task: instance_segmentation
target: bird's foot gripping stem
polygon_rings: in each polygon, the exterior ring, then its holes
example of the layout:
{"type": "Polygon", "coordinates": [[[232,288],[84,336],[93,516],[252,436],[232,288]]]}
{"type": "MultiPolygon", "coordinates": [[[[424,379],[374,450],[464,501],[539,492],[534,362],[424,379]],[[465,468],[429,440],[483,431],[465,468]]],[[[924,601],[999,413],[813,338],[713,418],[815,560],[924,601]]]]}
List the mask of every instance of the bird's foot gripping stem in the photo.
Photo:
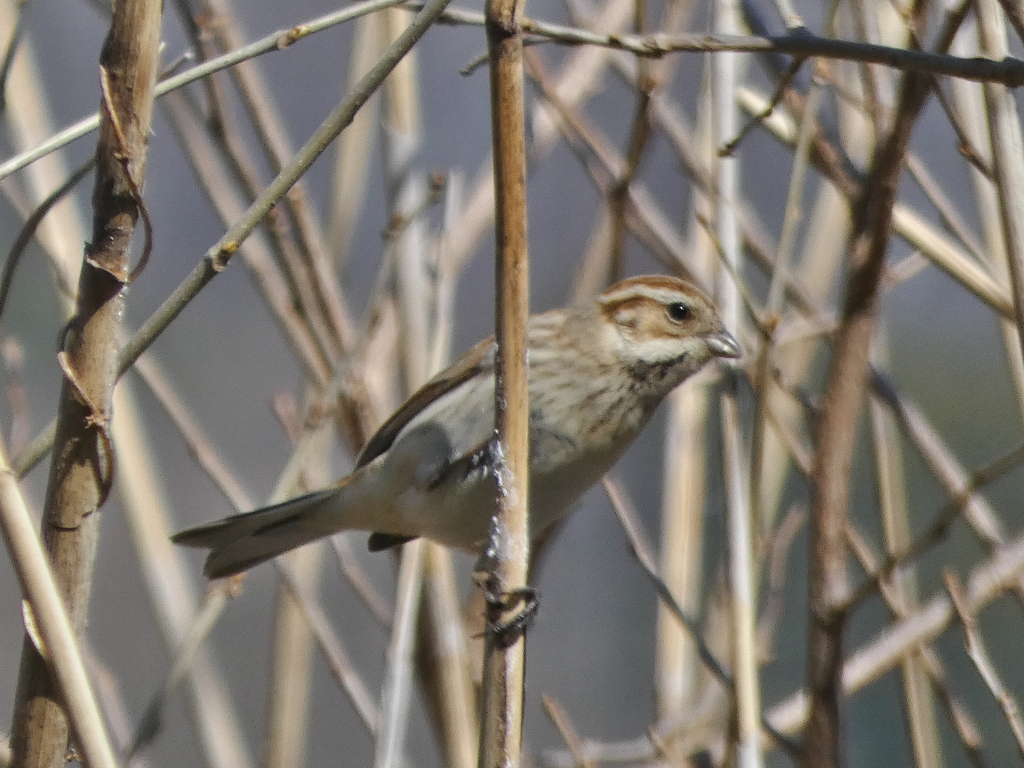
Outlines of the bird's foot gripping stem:
{"type": "Polygon", "coordinates": [[[486,615],[486,625],[482,635],[502,648],[508,648],[523,637],[535,619],[539,610],[539,593],[534,587],[526,586],[505,590],[501,589],[493,572],[479,569],[480,563],[474,573],[474,579],[482,591],[487,608],[486,615]]]}

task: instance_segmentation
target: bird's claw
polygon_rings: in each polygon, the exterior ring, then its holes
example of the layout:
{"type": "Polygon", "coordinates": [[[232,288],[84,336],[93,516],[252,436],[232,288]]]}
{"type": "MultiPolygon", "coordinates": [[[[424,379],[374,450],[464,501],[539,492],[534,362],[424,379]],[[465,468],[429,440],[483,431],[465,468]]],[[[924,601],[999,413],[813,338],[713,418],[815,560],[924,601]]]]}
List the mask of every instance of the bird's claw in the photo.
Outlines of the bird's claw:
{"type": "Polygon", "coordinates": [[[507,648],[523,637],[535,619],[539,610],[539,593],[535,588],[527,586],[515,588],[501,594],[492,591],[488,585],[482,585],[484,598],[489,608],[500,615],[519,605],[519,609],[510,617],[495,621],[489,620],[483,634],[501,648],[507,648]]]}

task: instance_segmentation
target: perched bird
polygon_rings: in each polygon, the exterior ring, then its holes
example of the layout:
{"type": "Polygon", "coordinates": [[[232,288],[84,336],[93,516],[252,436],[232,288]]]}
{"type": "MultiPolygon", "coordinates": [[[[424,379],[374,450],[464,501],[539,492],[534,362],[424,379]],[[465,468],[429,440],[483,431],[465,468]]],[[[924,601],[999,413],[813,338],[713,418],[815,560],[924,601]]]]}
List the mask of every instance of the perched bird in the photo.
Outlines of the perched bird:
{"type": "MultiPolygon", "coordinates": [[[[739,344],[725,328],[709,298],[691,285],[673,277],[647,276],[622,280],[585,305],[532,315],[528,327],[528,354],[530,465],[529,511],[532,536],[539,534],[566,514],[570,506],[614,464],[670,391],[714,358],[739,358],[739,344]]],[[[289,501],[180,532],[172,538],[178,544],[211,549],[203,570],[211,578],[235,574],[313,540],[345,530],[370,531],[369,549],[380,550],[420,536],[472,553],[482,553],[496,506],[496,483],[493,470],[495,341],[491,338],[479,343],[415,393],[383,425],[363,448],[353,472],[329,487],[289,501]]]]}

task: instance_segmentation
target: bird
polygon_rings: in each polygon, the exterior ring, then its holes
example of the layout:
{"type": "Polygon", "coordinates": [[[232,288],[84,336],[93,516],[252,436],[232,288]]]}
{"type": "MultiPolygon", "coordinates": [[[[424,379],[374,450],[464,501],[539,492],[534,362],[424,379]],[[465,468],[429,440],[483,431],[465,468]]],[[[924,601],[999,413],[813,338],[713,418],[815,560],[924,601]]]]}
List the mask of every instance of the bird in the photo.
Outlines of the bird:
{"type": "MultiPolygon", "coordinates": [[[[621,280],[587,303],[532,315],[527,326],[529,421],[529,514],[531,538],[542,533],[567,514],[575,501],[610,469],[642,429],[667,394],[714,359],[739,359],[741,347],[722,321],[711,300],[694,285],[672,276],[648,275],[621,280]]],[[[230,576],[310,542],[348,529],[370,532],[369,549],[379,552],[420,536],[472,554],[483,554],[497,506],[496,449],[494,429],[494,378],[496,343],[493,337],[479,342],[408,398],[365,444],[351,473],[326,488],[277,504],[182,531],[171,537],[176,544],[210,550],[203,569],[209,579],[230,576]]]]}

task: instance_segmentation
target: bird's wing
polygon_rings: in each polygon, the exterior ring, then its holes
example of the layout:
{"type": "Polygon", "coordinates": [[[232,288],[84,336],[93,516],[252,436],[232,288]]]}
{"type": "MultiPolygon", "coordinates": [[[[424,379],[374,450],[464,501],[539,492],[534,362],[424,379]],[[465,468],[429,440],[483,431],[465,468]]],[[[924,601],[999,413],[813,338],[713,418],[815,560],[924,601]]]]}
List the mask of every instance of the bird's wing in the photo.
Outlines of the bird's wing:
{"type": "Polygon", "coordinates": [[[483,340],[467,351],[449,367],[429,381],[405,401],[365,444],[356,463],[357,468],[367,464],[388,450],[403,429],[428,406],[442,396],[478,374],[491,372],[493,368],[493,337],[483,340]]]}

